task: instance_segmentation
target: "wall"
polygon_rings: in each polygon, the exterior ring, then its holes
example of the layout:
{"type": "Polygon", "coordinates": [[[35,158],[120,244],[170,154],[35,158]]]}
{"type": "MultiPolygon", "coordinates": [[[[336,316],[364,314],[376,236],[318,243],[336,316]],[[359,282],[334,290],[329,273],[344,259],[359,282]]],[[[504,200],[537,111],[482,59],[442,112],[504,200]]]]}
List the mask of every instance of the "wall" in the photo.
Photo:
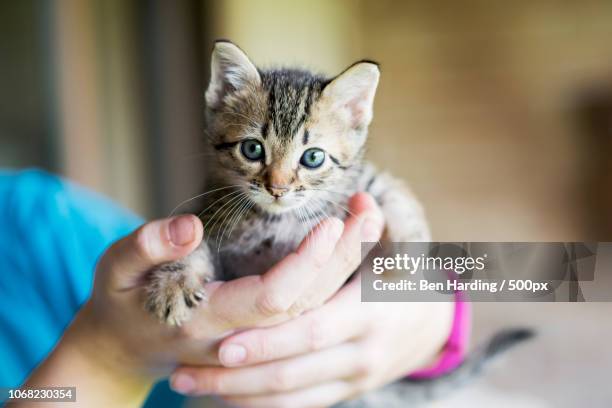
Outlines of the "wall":
{"type": "Polygon", "coordinates": [[[541,3],[461,2],[406,2],[378,1],[363,3],[364,49],[382,62],[383,73],[371,138],[371,157],[410,181],[425,202],[433,224],[435,238],[442,240],[574,240],[594,238],[592,233],[583,229],[583,204],[580,188],[585,168],[580,154],[583,149],[584,135],[576,134],[575,105],[582,88],[603,83],[612,74],[612,55],[607,51],[612,33],[612,4],[595,2],[565,3],[541,3]]]}

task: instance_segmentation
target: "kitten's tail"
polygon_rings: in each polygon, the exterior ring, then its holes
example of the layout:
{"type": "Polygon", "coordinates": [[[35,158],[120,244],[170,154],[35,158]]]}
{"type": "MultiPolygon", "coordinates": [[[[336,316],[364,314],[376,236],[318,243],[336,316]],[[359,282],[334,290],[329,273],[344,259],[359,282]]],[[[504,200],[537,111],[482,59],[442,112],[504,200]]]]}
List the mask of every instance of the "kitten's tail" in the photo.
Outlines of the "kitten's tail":
{"type": "Polygon", "coordinates": [[[412,404],[419,404],[431,399],[439,397],[477,377],[493,358],[513,347],[533,337],[536,333],[530,328],[515,328],[500,331],[466,357],[465,361],[457,368],[448,374],[432,379],[406,379],[393,383],[353,401],[341,404],[341,408],[363,408],[368,407],[403,408],[412,404]]]}

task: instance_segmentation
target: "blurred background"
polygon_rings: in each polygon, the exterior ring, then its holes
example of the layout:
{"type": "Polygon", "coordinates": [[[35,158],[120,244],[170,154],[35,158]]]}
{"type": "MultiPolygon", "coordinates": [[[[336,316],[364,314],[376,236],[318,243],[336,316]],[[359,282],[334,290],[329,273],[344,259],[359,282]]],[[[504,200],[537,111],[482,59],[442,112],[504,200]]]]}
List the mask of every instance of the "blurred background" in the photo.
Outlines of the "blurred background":
{"type": "MultiPolygon", "coordinates": [[[[205,89],[208,78],[209,55],[215,38],[228,38],[240,45],[258,65],[301,65],[333,75],[357,59],[368,58],[381,62],[382,74],[369,141],[369,157],[380,166],[407,180],[425,205],[437,241],[565,241],[612,240],[612,1],[551,2],[334,0],[286,1],[277,0],[255,1],[22,0],[0,2],[0,167],[36,166],[56,172],[107,195],[146,217],[164,216],[181,201],[198,193],[203,181],[201,148],[205,89]]],[[[484,397],[528,392],[521,405],[553,401],[558,406],[574,406],[589,395],[596,404],[612,401],[607,379],[612,362],[602,342],[612,336],[608,305],[533,305],[476,305],[476,341],[498,326],[529,321],[551,333],[523,349],[504,368],[470,389],[484,397]],[[575,344],[593,344],[589,350],[576,350],[575,344]]]]}

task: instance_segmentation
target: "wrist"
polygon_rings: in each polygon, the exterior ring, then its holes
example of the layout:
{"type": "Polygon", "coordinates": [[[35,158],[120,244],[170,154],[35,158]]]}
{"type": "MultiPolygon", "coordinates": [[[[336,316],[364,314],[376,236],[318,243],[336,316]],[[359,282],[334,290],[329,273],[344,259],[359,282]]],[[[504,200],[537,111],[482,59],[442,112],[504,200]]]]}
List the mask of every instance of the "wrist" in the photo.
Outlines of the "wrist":
{"type": "Polygon", "coordinates": [[[91,313],[90,307],[87,303],[76,317],[54,350],[28,381],[27,386],[75,386],[78,400],[86,406],[141,406],[155,379],[146,373],[134,358],[129,357],[127,352],[123,350],[119,341],[97,324],[91,313]]]}
{"type": "Polygon", "coordinates": [[[144,383],[150,385],[155,381],[155,377],[148,371],[148,367],[144,358],[129,348],[126,342],[119,333],[114,332],[94,316],[91,304],[87,303],[79,313],[67,331],[64,337],[64,346],[72,348],[82,359],[102,373],[115,378],[121,378],[131,383],[139,384],[144,383]]]}
{"type": "Polygon", "coordinates": [[[471,324],[469,303],[463,301],[462,294],[458,292],[455,302],[444,304],[451,307],[447,310],[446,319],[442,319],[446,326],[436,338],[443,341],[434,356],[429,363],[410,374],[410,378],[419,379],[434,378],[452,371],[462,363],[467,349],[471,324]]]}

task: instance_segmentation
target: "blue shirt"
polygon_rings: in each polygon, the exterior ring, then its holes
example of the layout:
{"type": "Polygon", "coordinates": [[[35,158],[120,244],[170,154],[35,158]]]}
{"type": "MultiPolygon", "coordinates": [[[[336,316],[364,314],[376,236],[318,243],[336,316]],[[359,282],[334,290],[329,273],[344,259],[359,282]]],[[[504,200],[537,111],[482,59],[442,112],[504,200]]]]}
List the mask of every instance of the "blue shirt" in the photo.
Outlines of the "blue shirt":
{"type": "MultiPolygon", "coordinates": [[[[74,316],[91,292],[96,262],[110,244],[119,238],[128,234],[142,223],[142,219],[101,196],[50,174],[37,170],[0,171],[0,387],[16,387],[22,384],[31,372],[51,351],[74,316]]],[[[161,383],[146,406],[180,406],[181,397],[170,392],[166,383],[161,383]]]]}

